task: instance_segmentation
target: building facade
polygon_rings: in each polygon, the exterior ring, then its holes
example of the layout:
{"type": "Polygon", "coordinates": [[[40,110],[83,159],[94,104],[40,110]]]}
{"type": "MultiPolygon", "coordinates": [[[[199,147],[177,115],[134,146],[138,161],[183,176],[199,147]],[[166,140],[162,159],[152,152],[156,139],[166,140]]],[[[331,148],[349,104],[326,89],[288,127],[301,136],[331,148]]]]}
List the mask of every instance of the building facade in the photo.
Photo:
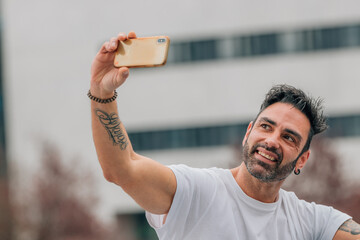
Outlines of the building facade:
{"type": "Polygon", "coordinates": [[[7,143],[10,161],[31,172],[40,171],[39,162],[41,143],[50,141],[58,146],[66,157],[78,156],[82,163],[91,167],[98,178],[98,189],[101,202],[98,212],[106,219],[110,218],[116,213],[131,213],[142,211],[120,188],[106,182],[103,178],[92,141],[90,122],[90,103],[86,96],[89,85],[90,67],[93,58],[103,42],[120,32],[136,31],[139,36],[168,35],[171,39],[169,62],[165,67],[146,69],[131,69],[129,80],[119,90],[119,108],[120,118],[127,128],[135,150],[164,164],[184,163],[196,167],[229,167],[234,158],[233,144],[241,141],[248,123],[255,117],[265,93],[272,85],[285,83],[293,85],[325,100],[326,112],[330,117],[330,129],[328,133],[338,144],[339,150],[344,156],[344,169],[350,177],[356,177],[352,166],[360,167],[352,156],[360,143],[360,102],[358,98],[360,70],[360,15],[357,11],[360,3],[354,0],[346,3],[335,1],[288,1],[284,0],[255,2],[227,0],[223,1],[135,1],[124,3],[120,1],[103,2],[82,0],[75,2],[33,0],[4,0],[4,59],[6,103],[7,143]]]}

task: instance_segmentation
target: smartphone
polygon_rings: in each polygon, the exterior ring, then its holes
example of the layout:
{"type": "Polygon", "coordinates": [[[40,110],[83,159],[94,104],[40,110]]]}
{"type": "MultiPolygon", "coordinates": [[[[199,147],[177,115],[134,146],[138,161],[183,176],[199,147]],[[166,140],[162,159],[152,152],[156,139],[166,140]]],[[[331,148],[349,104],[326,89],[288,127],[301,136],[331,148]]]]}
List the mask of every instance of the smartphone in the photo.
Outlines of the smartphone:
{"type": "Polygon", "coordinates": [[[154,37],[150,37],[130,39],[124,41],[120,41],[118,48],[115,55],[114,64],[115,67],[127,67],[131,68],[140,67],[152,67],[163,66],[167,60],[168,52],[170,41],[169,37],[165,36],[156,36],[154,37]]]}

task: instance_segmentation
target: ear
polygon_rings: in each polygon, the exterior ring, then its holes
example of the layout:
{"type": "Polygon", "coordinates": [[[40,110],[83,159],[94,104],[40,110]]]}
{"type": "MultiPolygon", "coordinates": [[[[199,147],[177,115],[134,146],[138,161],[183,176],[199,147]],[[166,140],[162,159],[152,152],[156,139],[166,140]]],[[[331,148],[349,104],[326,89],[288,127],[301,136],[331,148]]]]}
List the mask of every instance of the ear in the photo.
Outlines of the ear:
{"type": "Polygon", "coordinates": [[[246,141],[247,140],[252,128],[253,121],[251,121],[248,126],[246,133],[243,139],[242,145],[244,146],[246,141]]]}
{"type": "Polygon", "coordinates": [[[296,165],[296,169],[302,169],[304,167],[306,163],[309,158],[310,154],[310,150],[308,150],[302,154],[298,160],[296,165]]]}

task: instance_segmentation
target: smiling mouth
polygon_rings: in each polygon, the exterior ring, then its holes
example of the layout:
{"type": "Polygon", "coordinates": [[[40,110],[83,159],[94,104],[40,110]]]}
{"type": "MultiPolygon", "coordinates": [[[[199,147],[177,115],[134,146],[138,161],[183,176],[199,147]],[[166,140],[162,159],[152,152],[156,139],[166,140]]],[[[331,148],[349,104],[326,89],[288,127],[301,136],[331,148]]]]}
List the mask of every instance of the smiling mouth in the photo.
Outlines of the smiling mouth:
{"type": "Polygon", "coordinates": [[[274,162],[278,161],[273,157],[259,150],[255,151],[260,155],[269,160],[273,162],[274,162]]]}

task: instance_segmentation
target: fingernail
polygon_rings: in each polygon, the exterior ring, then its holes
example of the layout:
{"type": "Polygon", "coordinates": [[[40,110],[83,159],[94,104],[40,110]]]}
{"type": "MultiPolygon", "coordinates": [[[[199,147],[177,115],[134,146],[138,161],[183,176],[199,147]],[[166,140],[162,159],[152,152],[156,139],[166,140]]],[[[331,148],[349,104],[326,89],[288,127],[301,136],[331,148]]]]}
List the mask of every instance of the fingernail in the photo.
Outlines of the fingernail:
{"type": "Polygon", "coordinates": [[[111,43],[111,47],[115,47],[116,46],[116,42],[114,41],[112,42],[111,43]]]}
{"type": "Polygon", "coordinates": [[[129,75],[129,71],[126,71],[122,73],[123,78],[124,77],[127,77],[129,75]]]}

